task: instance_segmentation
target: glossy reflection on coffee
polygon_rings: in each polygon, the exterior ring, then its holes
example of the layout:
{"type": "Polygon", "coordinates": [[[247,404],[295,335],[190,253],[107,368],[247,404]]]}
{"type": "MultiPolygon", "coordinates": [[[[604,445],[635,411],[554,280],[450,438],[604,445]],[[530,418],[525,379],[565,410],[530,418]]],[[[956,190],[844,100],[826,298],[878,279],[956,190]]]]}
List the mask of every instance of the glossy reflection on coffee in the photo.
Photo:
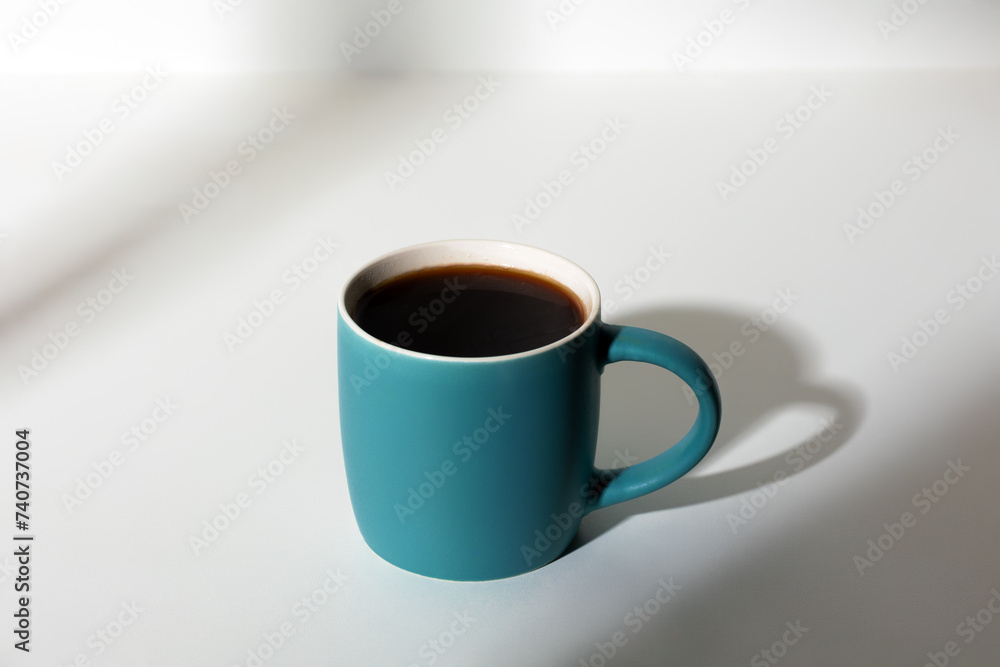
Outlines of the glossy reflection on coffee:
{"type": "Polygon", "coordinates": [[[369,289],[358,300],[351,315],[357,324],[370,335],[398,347],[441,356],[468,357],[498,356],[531,350],[559,340],[579,328],[585,318],[584,309],[577,296],[563,286],[543,276],[508,268],[478,265],[455,265],[425,269],[404,274],[369,289]]]}

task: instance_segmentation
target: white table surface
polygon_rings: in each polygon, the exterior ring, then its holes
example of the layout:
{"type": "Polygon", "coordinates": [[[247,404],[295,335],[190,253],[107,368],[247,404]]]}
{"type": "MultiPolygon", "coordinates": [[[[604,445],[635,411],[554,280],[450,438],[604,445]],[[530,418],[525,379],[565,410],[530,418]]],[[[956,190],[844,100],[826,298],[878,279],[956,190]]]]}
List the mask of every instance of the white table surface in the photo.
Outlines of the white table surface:
{"type": "MultiPolygon", "coordinates": [[[[476,89],[478,75],[197,77],[168,74],[125,118],[115,101],[141,83],[143,76],[4,77],[0,162],[4,210],[0,223],[0,496],[11,514],[0,535],[13,546],[14,430],[31,428],[32,654],[15,651],[9,630],[0,651],[4,665],[252,665],[266,634],[290,632],[263,665],[601,665],[598,645],[625,636],[609,665],[759,665],[775,643],[780,665],[921,665],[955,641],[954,666],[993,665],[1000,654],[1000,622],[961,632],[999,587],[1000,279],[985,281],[968,301],[954,292],[1000,251],[1000,78],[996,71],[827,72],[493,75],[500,86],[456,129],[442,115],[476,89]],[[338,430],[335,301],[344,278],[364,260],[411,243],[459,236],[514,240],[554,250],[589,270],[616,306],[606,320],[662,329],[709,358],[741,341],[744,353],[722,372],[723,426],[717,445],[691,475],[656,493],[588,516],[571,553],[530,574],[486,583],[448,583],[412,575],[382,561],[365,546],[351,514],[338,430]],[[517,231],[510,217],[564,168],[574,181],[533,223],[517,231]],[[437,127],[447,140],[393,192],[383,175],[437,127]],[[203,212],[185,222],[178,207],[232,159],[241,170],[203,212]],[[224,337],[274,288],[286,299],[246,342],[230,350],[224,337]],[[778,150],[724,202],[716,184],[771,137],[778,150]],[[905,188],[888,211],[850,242],[844,227],[898,178],[905,188]],[[189,538],[244,492],[252,501],[218,538],[196,553],[189,538]],[[62,181],[52,166],[106,118],[114,130],[62,181]],[[573,155],[609,118],[625,124],[620,137],[583,172],[573,155]],[[251,163],[238,146],[270,121],[275,107],[295,117],[251,163]],[[894,369],[888,357],[941,309],[947,320],[909,362],[894,369]],[[297,289],[283,274],[312,253],[319,237],[339,246],[297,289]],[[668,263],[631,294],[619,282],[644,264],[651,246],[672,253],[668,263]],[[904,164],[949,129],[957,138],[917,180],[904,164]],[[18,370],[70,323],[80,328],[36,376],[18,370]],[[775,124],[806,102],[814,85],[832,93],[791,136],[775,124]],[[914,521],[871,568],[857,561],[907,511],[914,521]],[[120,464],[85,500],[66,506],[80,482],[114,456],[120,464]],[[301,452],[266,486],[253,476],[294,439],[301,452]],[[655,597],[661,579],[678,587],[673,598],[640,624],[629,614],[655,597]],[[918,497],[958,461],[966,470],[933,504],[918,497]],[[780,290],[795,297],[766,332],[755,327],[780,290]],[[473,620],[442,654],[428,642],[448,640],[456,613],[473,620]],[[103,292],[117,270],[133,277],[120,293],[103,292]],[[151,422],[159,399],[179,405],[162,423],[151,422]],[[809,462],[788,453],[820,435],[809,462]],[[152,434],[138,444],[122,435],[143,424],[152,434]],[[104,310],[87,315],[87,298],[105,298],[104,310]],[[306,616],[301,599],[323,599],[306,616]],[[141,607],[133,623],[122,604],[141,607]],[[808,628],[799,639],[786,622],[808,628]],[[777,474],[782,484],[756,491],[777,474]]],[[[610,465],[617,451],[646,459],[677,439],[694,419],[678,379],[647,366],[615,365],[605,373],[598,465],[610,465]]],[[[12,625],[14,558],[0,556],[0,610],[12,625]]]]}

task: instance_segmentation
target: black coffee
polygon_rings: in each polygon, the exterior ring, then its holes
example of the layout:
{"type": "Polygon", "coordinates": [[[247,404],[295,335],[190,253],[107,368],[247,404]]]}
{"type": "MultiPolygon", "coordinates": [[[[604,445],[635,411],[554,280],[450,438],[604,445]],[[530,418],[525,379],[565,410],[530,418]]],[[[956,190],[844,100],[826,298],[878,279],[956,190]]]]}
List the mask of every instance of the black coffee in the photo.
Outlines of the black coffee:
{"type": "Polygon", "coordinates": [[[401,275],[366,291],[356,303],[352,317],[361,328],[372,336],[401,348],[442,356],[475,357],[511,354],[541,347],[565,337],[584,322],[584,309],[576,296],[564,287],[542,276],[512,269],[479,265],[457,265],[421,270],[401,275]]]}

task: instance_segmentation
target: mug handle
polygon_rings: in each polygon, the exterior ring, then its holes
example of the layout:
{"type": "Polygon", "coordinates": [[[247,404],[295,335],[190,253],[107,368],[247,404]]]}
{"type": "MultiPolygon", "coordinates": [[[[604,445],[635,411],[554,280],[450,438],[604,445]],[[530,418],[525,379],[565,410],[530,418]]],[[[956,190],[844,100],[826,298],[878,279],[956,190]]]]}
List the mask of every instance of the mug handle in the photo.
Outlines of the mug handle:
{"type": "Polygon", "coordinates": [[[665,451],[650,459],[624,468],[612,470],[594,469],[590,486],[599,492],[598,496],[586,509],[586,513],[653,492],[673,482],[691,470],[707,453],[718,433],[721,417],[721,401],[718,385],[707,364],[690,348],[676,339],[655,331],[637,327],[601,324],[599,362],[601,370],[608,364],[623,361],[636,361],[654,364],[674,373],[693,390],[698,399],[698,412],[693,426],[681,440],[665,451]]]}

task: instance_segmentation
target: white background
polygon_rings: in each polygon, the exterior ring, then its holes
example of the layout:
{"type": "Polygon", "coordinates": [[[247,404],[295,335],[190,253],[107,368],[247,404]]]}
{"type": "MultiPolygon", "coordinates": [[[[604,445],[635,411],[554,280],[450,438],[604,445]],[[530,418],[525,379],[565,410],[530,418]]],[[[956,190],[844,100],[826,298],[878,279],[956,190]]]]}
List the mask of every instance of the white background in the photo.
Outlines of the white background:
{"type": "MultiPolygon", "coordinates": [[[[627,3],[587,2],[553,29],[546,14],[559,4],[411,2],[348,64],[339,47],[385,3],[244,2],[221,17],[210,0],[151,4],[71,0],[15,51],[11,38],[41,4],[9,1],[0,13],[0,114],[0,497],[9,514],[0,527],[1,555],[13,552],[14,430],[32,429],[32,653],[16,652],[8,630],[0,650],[3,665],[252,665],[265,636],[290,623],[295,632],[263,665],[430,665],[428,642],[446,637],[456,612],[476,619],[433,665],[601,665],[598,645],[626,633],[611,665],[754,665],[796,620],[810,630],[777,661],[782,665],[922,665],[953,640],[959,649],[949,665],[993,665],[1000,650],[1000,622],[959,635],[1000,585],[996,474],[1000,471],[1000,280],[986,281],[970,301],[953,292],[999,252],[1000,10],[996,2],[928,2],[886,39],[877,24],[893,13],[893,3],[627,3]],[[501,238],[546,247],[583,265],[617,306],[606,320],[656,328],[685,341],[710,361],[739,340],[746,352],[720,373],[724,427],[712,452],[692,474],[660,492],[588,516],[571,553],[536,572],[492,583],[448,583],[411,575],[383,562],[364,545],[355,525],[346,489],[337,418],[335,300],[344,278],[364,261],[402,245],[453,237],[501,238]],[[275,288],[287,298],[247,341],[231,350],[224,338],[275,288]],[[537,219],[519,230],[511,220],[563,168],[575,179],[537,219]],[[253,501],[209,546],[196,553],[189,540],[242,492],[253,501]],[[393,190],[384,176],[438,127],[448,138],[393,190]],[[628,126],[584,172],[572,157],[611,117],[628,126]],[[674,57],[726,8],[736,18],[681,72],[674,57]],[[281,276],[312,253],[319,236],[340,246],[297,290],[281,276]],[[295,117],[251,163],[238,147],[270,121],[275,108],[295,117]],[[304,450],[261,494],[250,478],[293,438],[304,450]],[[120,439],[168,398],[180,407],[132,452],[120,439]],[[779,150],[724,199],[718,187],[772,136],[779,150]],[[180,211],[232,159],[241,170],[197,216],[180,211]],[[907,189],[861,234],[846,228],[897,178],[907,189]],[[913,500],[958,461],[969,470],[924,515],[913,500]],[[78,309],[123,269],[135,278],[90,322],[78,309]],[[889,360],[939,308],[949,318],[906,364],[889,360]],[[456,129],[442,115],[475,91],[481,75],[500,83],[456,129]],[[683,587],[636,632],[629,613],[655,596],[661,577],[683,587]],[[948,130],[958,137],[916,181],[903,165],[948,130]],[[869,568],[856,561],[906,511],[916,520],[869,568]],[[754,341],[747,334],[782,289],[796,295],[792,307],[754,341]],[[330,570],[347,579],[305,622],[294,605],[322,587],[330,570]],[[814,86],[832,93],[790,136],[775,124],[807,102],[814,86]],[[117,450],[122,464],[78,505],[65,500],[117,450]],[[81,328],[35,375],[22,371],[71,320],[81,328]],[[631,294],[622,281],[645,263],[651,245],[673,256],[631,294]],[[57,168],[105,118],[113,129],[67,174],[57,168]],[[97,653],[124,602],[143,608],[137,620],[97,653]],[[828,440],[800,472],[788,453],[819,435],[828,440]],[[153,89],[139,90],[146,66],[169,73],[153,89]],[[789,477],[767,495],[755,488],[778,473],[789,477]],[[136,106],[122,116],[122,94],[136,106]]],[[[646,459],[680,437],[695,416],[676,379],[651,367],[616,365],[606,370],[598,465],[610,465],[619,451],[646,459]]],[[[0,555],[0,611],[9,623],[14,609],[14,558],[0,555]]]]}

